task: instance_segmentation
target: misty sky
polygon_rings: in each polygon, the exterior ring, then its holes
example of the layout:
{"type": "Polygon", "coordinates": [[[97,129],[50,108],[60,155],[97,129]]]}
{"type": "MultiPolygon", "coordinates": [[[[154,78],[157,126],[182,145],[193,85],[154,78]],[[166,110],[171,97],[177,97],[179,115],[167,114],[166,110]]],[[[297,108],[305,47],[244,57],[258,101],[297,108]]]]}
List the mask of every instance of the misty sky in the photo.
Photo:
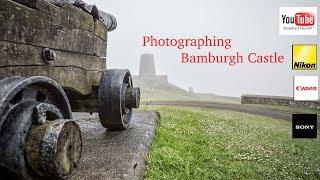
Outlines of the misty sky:
{"type": "Polygon", "coordinates": [[[232,0],[219,1],[205,0],[156,0],[103,0],[84,0],[90,4],[96,4],[98,8],[115,16],[119,22],[116,30],[109,33],[108,50],[108,68],[129,68],[134,75],[138,73],[140,53],[154,53],[156,58],[157,74],[168,74],[170,82],[185,89],[191,85],[196,92],[212,93],[229,96],[240,96],[245,93],[270,95],[293,96],[293,75],[320,75],[319,71],[307,71],[301,72],[291,70],[291,44],[319,43],[319,36],[279,36],[278,16],[280,7],[293,6],[318,6],[319,12],[319,2],[308,0],[301,1],[285,0],[274,0],[266,1],[248,0],[244,1],[232,0]],[[215,54],[230,54],[235,51],[239,51],[245,54],[251,51],[266,54],[276,51],[285,56],[285,63],[276,65],[268,64],[264,65],[242,64],[233,67],[223,64],[180,64],[180,52],[177,48],[142,47],[142,39],[143,35],[151,35],[161,38],[182,38],[201,37],[207,35],[228,38],[232,38],[232,49],[227,51],[222,48],[205,48],[201,50],[187,49],[189,54],[205,54],[210,51],[215,54]]]}

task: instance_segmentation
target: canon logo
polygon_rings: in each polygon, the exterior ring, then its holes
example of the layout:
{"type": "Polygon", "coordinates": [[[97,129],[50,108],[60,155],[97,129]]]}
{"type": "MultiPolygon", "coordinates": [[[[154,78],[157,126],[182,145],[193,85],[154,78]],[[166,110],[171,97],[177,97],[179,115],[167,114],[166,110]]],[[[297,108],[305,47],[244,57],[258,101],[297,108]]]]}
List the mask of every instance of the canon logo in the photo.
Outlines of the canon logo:
{"type": "Polygon", "coordinates": [[[296,13],[294,17],[291,17],[286,15],[282,15],[282,23],[285,24],[294,24],[298,26],[313,26],[315,23],[315,15],[313,13],[309,12],[298,12],[300,13],[296,13]]]}
{"type": "Polygon", "coordinates": [[[313,86],[310,87],[298,86],[296,88],[297,91],[317,91],[317,87],[313,86]]]}

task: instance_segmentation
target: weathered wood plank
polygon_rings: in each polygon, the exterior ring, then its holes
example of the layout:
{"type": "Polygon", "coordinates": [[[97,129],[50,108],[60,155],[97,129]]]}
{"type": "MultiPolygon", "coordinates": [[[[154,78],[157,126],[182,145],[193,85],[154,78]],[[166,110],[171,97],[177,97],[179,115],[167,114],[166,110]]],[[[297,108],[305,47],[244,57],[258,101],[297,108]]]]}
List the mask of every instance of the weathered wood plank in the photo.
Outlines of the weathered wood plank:
{"type": "Polygon", "coordinates": [[[64,67],[42,66],[19,66],[17,67],[0,67],[0,76],[43,76],[50,77],[61,85],[64,89],[68,89],[82,94],[83,95],[87,95],[92,93],[92,86],[98,86],[100,82],[100,78],[103,72],[101,71],[87,71],[83,69],[74,67],[64,67]]]}
{"type": "Polygon", "coordinates": [[[51,13],[52,16],[61,17],[63,18],[61,19],[69,23],[74,23],[73,27],[74,26],[78,29],[84,29],[94,33],[94,34],[102,39],[107,42],[107,28],[105,24],[99,20],[93,20],[93,19],[92,15],[85,12],[81,9],[74,6],[75,5],[67,4],[63,4],[59,12],[53,13],[51,13]]]}
{"type": "MultiPolygon", "coordinates": [[[[25,66],[36,65],[49,66],[44,61],[42,57],[42,52],[44,48],[30,45],[20,44],[2,41],[0,39],[0,63],[1,61],[0,67],[9,66],[25,66]]],[[[56,52],[57,56],[55,60],[50,62],[50,66],[73,66],[81,68],[86,70],[97,71],[102,71],[106,70],[106,59],[102,58],[96,56],[76,53],[57,50],[53,50],[56,52]]]]}
{"type": "Polygon", "coordinates": [[[92,15],[78,8],[71,4],[66,3],[60,4],[58,6],[54,4],[44,0],[13,0],[16,2],[22,4],[26,6],[40,11],[50,16],[51,17],[58,17],[62,24],[72,28],[83,29],[92,32],[102,39],[106,41],[107,41],[107,29],[105,25],[100,21],[98,20],[94,21],[92,15]]]}
{"type": "Polygon", "coordinates": [[[12,0],[18,3],[22,4],[31,8],[36,8],[37,4],[37,0],[12,0]]]}
{"type": "Polygon", "coordinates": [[[98,21],[95,21],[94,26],[94,30],[95,34],[107,42],[108,38],[108,36],[106,35],[108,35],[106,27],[104,23],[100,21],[96,20],[98,21]]]}
{"type": "MultiPolygon", "coordinates": [[[[61,20],[61,17],[51,16],[11,1],[5,0],[0,0],[1,5],[0,8],[0,32],[5,32],[0,34],[0,40],[33,45],[74,52],[105,57],[106,55],[106,49],[107,45],[105,41],[93,33],[87,30],[70,27],[70,23],[61,20]]],[[[92,28],[96,28],[94,24],[92,28]]]]}

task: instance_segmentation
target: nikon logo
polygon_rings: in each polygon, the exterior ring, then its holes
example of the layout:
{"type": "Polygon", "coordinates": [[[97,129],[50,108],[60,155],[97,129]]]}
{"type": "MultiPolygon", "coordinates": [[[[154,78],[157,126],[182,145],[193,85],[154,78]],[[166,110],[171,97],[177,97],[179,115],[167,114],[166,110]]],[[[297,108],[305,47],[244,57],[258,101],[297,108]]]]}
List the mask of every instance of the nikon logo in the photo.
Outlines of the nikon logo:
{"type": "Polygon", "coordinates": [[[292,45],[292,69],[295,70],[317,70],[317,45],[313,44],[294,44],[296,45],[292,45]]]}
{"type": "Polygon", "coordinates": [[[317,63],[310,64],[312,63],[298,62],[294,62],[293,70],[294,69],[317,69],[316,64],[317,63]]]}

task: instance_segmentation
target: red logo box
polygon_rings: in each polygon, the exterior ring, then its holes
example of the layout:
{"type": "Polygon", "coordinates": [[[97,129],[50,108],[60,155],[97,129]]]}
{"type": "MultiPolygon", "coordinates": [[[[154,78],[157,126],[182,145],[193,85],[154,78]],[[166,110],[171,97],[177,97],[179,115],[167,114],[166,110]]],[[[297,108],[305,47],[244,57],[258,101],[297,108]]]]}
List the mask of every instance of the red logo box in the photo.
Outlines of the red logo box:
{"type": "Polygon", "coordinates": [[[300,12],[295,14],[295,24],[298,26],[313,26],[315,23],[315,15],[313,13],[307,12],[300,12]]]}

